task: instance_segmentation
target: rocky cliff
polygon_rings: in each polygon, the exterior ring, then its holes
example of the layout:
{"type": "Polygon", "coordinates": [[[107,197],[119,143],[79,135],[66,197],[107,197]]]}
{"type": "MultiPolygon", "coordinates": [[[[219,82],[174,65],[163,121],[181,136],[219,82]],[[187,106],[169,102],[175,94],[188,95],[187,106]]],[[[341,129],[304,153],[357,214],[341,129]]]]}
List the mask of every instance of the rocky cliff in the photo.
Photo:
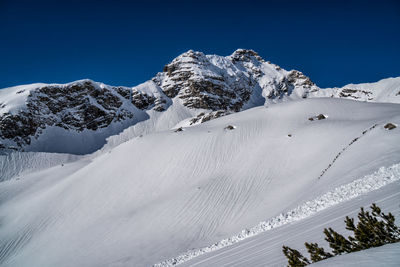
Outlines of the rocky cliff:
{"type": "Polygon", "coordinates": [[[188,110],[192,110],[187,114],[195,114],[189,120],[189,125],[200,123],[232,113],[256,106],[291,99],[298,99],[310,97],[339,97],[367,101],[378,101],[393,102],[400,101],[400,88],[396,95],[396,86],[400,84],[398,80],[390,81],[390,97],[382,97],[382,93],[378,92],[374,86],[365,86],[349,85],[344,88],[320,89],[307,76],[296,70],[287,71],[263,59],[255,52],[251,50],[239,49],[229,56],[208,55],[190,50],[180,55],[164,67],[152,80],[132,88],[120,86],[110,86],[89,80],[83,80],[65,84],[38,84],[13,87],[0,90],[0,148],[23,150],[26,149],[41,150],[37,147],[31,146],[32,142],[39,139],[49,129],[57,129],[57,137],[61,131],[64,137],[70,133],[77,135],[84,132],[88,140],[94,135],[103,132],[99,138],[105,142],[105,138],[144,120],[152,120],[155,114],[167,111],[171,105],[181,105],[188,110]],[[113,127],[113,131],[106,130],[113,127]]]}

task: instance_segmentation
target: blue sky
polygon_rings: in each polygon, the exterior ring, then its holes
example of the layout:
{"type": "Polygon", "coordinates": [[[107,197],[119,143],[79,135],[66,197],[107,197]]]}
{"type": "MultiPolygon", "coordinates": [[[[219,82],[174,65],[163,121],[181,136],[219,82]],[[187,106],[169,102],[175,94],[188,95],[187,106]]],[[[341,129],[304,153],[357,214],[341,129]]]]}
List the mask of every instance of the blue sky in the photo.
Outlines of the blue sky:
{"type": "Polygon", "coordinates": [[[0,0],[0,88],[21,84],[37,82],[57,82],[62,83],[87,78],[113,85],[134,86],[151,78],[176,56],[190,49],[201,51],[208,54],[228,55],[238,48],[254,49],[265,59],[277,64],[286,69],[297,69],[303,72],[321,87],[342,86],[348,83],[371,82],[387,77],[400,76],[400,1],[284,1],[216,1],[166,1],[83,1],[41,1],[0,0]]]}

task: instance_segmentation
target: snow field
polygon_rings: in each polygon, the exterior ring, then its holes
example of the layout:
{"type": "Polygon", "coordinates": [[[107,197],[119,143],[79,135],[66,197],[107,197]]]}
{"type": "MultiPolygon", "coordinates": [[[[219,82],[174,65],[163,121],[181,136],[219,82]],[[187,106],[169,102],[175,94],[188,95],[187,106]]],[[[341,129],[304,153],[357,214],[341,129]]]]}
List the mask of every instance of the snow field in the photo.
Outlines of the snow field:
{"type": "MultiPolygon", "coordinates": [[[[388,131],[383,128],[384,122],[400,123],[399,110],[397,104],[367,103],[338,99],[321,99],[292,101],[266,107],[259,107],[186,128],[181,133],[168,130],[140,135],[106,151],[100,151],[87,158],[21,175],[19,180],[14,179],[0,183],[0,222],[0,257],[1,265],[10,266],[149,266],[192,249],[205,247],[230,237],[268,218],[274,218],[324,194],[374,172],[382,166],[387,168],[400,161],[400,148],[397,144],[400,137],[398,129],[388,131]],[[375,124],[379,125],[343,152],[320,180],[319,175],[339,152],[364,131],[375,124]],[[327,120],[309,122],[308,118],[320,113],[329,115],[327,120]],[[235,129],[229,131],[224,129],[228,125],[235,125],[235,129]]],[[[252,237],[257,238],[285,228],[289,223],[252,237]]],[[[249,238],[214,252],[221,252],[253,239],[249,238]]],[[[214,251],[192,259],[197,260],[214,251]]],[[[336,217],[342,218],[343,214],[339,212],[336,217]]]]}
{"type": "Polygon", "coordinates": [[[10,152],[0,156],[0,182],[22,175],[25,173],[33,172],[52,167],[58,165],[64,164],[76,161],[83,158],[82,156],[73,155],[69,154],[51,153],[39,152],[10,152]]]}
{"type": "Polygon", "coordinates": [[[308,217],[320,211],[341,203],[355,198],[359,196],[380,188],[395,181],[400,180],[400,164],[395,164],[388,168],[382,167],[376,172],[372,174],[356,180],[348,184],[339,187],[311,201],[308,201],[292,210],[266,221],[261,222],[256,226],[249,229],[244,229],[238,234],[226,239],[224,239],[210,246],[198,249],[184,253],[175,258],[170,259],[154,265],[155,267],[166,266],[171,266],[179,264],[192,259],[203,254],[223,248],[234,244],[248,238],[252,237],[261,233],[308,217]]]}
{"type": "MultiPolygon", "coordinates": [[[[304,256],[309,256],[303,243],[308,242],[318,243],[328,251],[331,251],[327,243],[324,239],[323,229],[330,227],[342,234],[347,235],[353,234],[346,230],[344,220],[345,216],[356,218],[361,206],[368,209],[371,203],[375,203],[382,208],[384,212],[392,212],[397,219],[400,215],[400,206],[398,205],[400,198],[400,182],[396,181],[381,188],[362,195],[356,198],[340,203],[301,220],[284,225],[259,234],[232,245],[194,258],[181,264],[181,266],[194,266],[198,267],[203,266],[256,266],[287,266],[287,260],[282,251],[283,245],[299,250],[304,256]]],[[[347,254],[348,258],[352,258],[353,253],[347,254]]],[[[325,260],[317,264],[323,265],[325,260]]],[[[384,260],[381,262],[388,262],[384,260]]]]}

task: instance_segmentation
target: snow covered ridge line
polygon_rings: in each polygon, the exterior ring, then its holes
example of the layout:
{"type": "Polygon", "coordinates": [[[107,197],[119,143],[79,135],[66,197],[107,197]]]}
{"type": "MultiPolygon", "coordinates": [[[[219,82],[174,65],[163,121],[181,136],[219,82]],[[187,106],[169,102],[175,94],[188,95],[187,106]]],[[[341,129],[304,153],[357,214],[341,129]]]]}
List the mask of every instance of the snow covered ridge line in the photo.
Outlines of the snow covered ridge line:
{"type": "Polygon", "coordinates": [[[359,196],[378,189],[393,182],[400,180],[400,163],[387,167],[381,167],[379,170],[372,174],[365,176],[350,183],[336,188],[320,196],[313,200],[306,202],[290,211],[281,214],[266,221],[261,222],[256,226],[249,229],[244,229],[238,234],[229,238],[220,241],[207,247],[188,251],[187,252],[176,257],[153,265],[154,267],[171,266],[177,265],[209,252],[217,250],[234,244],[247,238],[257,235],[261,233],[308,217],[320,211],[338,204],[355,198],[359,196]]]}

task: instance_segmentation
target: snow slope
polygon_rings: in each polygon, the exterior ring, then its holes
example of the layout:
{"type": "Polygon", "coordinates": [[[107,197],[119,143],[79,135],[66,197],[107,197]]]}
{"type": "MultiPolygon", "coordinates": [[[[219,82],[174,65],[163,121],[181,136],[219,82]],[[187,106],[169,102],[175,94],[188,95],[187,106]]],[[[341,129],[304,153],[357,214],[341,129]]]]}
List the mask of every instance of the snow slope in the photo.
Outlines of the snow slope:
{"type": "MultiPolygon", "coordinates": [[[[400,111],[397,104],[368,103],[332,98],[321,98],[286,102],[266,107],[258,107],[226,116],[176,132],[171,130],[159,131],[136,137],[109,150],[95,154],[90,158],[21,175],[19,180],[13,179],[0,183],[0,265],[8,266],[147,266],[176,256],[190,249],[204,247],[229,237],[247,228],[291,210],[336,188],[373,173],[381,167],[388,167],[400,161],[400,128],[389,130],[382,128],[387,122],[400,124],[400,111]],[[308,118],[324,113],[328,119],[310,121],[308,118]],[[228,125],[232,125],[234,129],[229,131],[228,125]]],[[[399,192],[398,184],[380,189],[399,192]]],[[[387,204],[393,206],[399,195],[394,195],[387,204]]],[[[391,194],[386,194],[377,198],[383,201],[391,194]]],[[[342,209],[334,218],[343,218],[342,209]]]]}
{"type": "Polygon", "coordinates": [[[49,168],[54,166],[68,163],[76,161],[84,157],[75,155],[67,154],[51,153],[39,152],[14,152],[12,153],[6,153],[2,155],[0,153],[0,182],[11,179],[24,173],[34,172],[40,170],[49,168]]]}
{"type": "Polygon", "coordinates": [[[394,244],[390,244],[375,248],[372,248],[367,250],[344,255],[339,256],[334,258],[319,262],[312,265],[313,267],[322,266],[342,266],[346,267],[353,266],[376,267],[387,267],[391,266],[395,267],[400,265],[400,243],[396,243],[394,244]]]}
{"type": "MultiPolygon", "coordinates": [[[[272,228],[257,235],[221,249],[201,255],[185,262],[181,266],[283,266],[287,264],[287,260],[282,252],[282,246],[285,245],[298,250],[305,256],[309,256],[304,246],[304,242],[312,242],[317,243],[329,251],[329,247],[324,239],[323,229],[331,227],[341,233],[350,235],[351,233],[345,230],[344,223],[345,216],[356,217],[360,207],[368,208],[372,203],[376,203],[385,210],[392,212],[396,217],[400,216],[400,209],[398,202],[400,199],[400,182],[398,181],[383,187],[375,191],[365,192],[356,198],[333,205],[325,209],[322,204],[320,211],[306,217],[302,220],[293,221],[290,223],[286,223],[279,227],[272,228]]],[[[304,214],[310,214],[309,209],[304,214]]],[[[396,176],[399,181],[400,177],[396,176]]],[[[331,199],[338,201],[339,199],[331,199]]]]}
{"type": "Polygon", "coordinates": [[[349,84],[341,88],[329,88],[321,90],[316,91],[311,94],[312,97],[333,97],[346,98],[360,101],[377,102],[400,103],[400,76],[395,78],[391,78],[383,79],[377,82],[373,83],[349,84]]]}
{"type": "Polygon", "coordinates": [[[9,112],[15,112],[23,108],[29,95],[30,91],[42,86],[46,85],[42,83],[34,83],[36,84],[23,85],[6,88],[0,90],[0,97],[1,101],[0,110],[0,114],[3,114],[9,112]]]}
{"type": "MultiPolygon", "coordinates": [[[[308,201],[295,208],[268,220],[260,223],[256,226],[248,229],[245,229],[237,235],[220,241],[210,246],[188,252],[167,261],[157,264],[157,266],[168,266],[185,262],[202,255],[233,245],[246,239],[285,225],[302,220],[303,219],[315,215],[319,212],[346,201],[352,200],[360,195],[364,195],[396,181],[400,180],[400,163],[387,168],[382,168],[373,174],[369,175],[345,185],[339,187],[320,196],[315,199],[308,201]]],[[[211,256],[207,256],[213,258],[220,258],[217,256],[211,256]]],[[[240,247],[245,247],[242,243],[240,247]]],[[[211,263],[207,261],[207,266],[211,263]]]]}

